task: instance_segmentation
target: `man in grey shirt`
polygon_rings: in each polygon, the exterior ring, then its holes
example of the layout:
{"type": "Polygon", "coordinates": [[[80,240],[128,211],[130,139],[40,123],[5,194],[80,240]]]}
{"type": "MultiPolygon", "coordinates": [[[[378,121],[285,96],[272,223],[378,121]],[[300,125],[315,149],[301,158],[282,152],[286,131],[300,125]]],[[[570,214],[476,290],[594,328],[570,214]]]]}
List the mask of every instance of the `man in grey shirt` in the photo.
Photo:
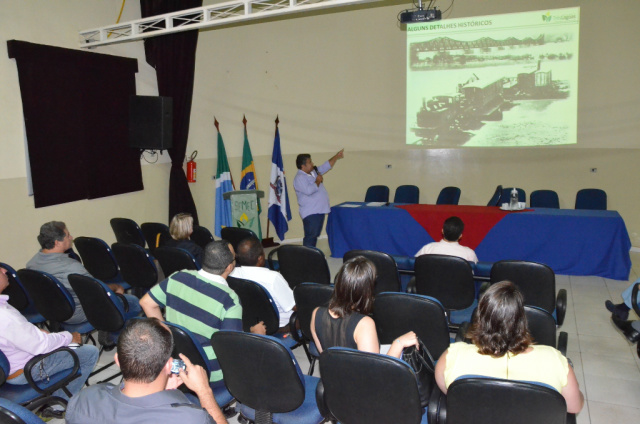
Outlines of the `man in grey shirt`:
{"type": "Polygon", "coordinates": [[[216,402],[209,384],[208,375],[202,367],[192,364],[186,356],[180,354],[180,358],[184,361],[185,369],[180,368],[178,373],[172,373],[172,359],[173,339],[170,330],[158,320],[153,318],[131,320],[119,336],[115,360],[121,370],[124,381],[120,386],[107,383],[93,385],[82,390],[69,401],[65,418],[67,424],[99,423],[104,424],[173,423],[187,424],[206,423],[228,423],[216,402]],[[201,406],[191,403],[184,393],[176,389],[183,383],[195,393],[201,406]]]}
{"type": "MultiPolygon", "coordinates": [[[[48,273],[54,276],[70,293],[73,298],[76,307],[73,316],[65,323],[72,324],[78,324],[88,321],[78,298],[68,281],[68,276],[73,273],[91,277],[91,275],[80,262],[69,257],[66,251],[72,248],[73,238],[70,234],[64,222],[52,221],[42,225],[37,239],[42,248],[27,264],[27,268],[48,273]]],[[[126,319],[140,314],[141,310],[138,299],[132,295],[124,295],[128,304],[128,311],[126,315],[126,319]]],[[[123,287],[117,284],[107,284],[112,291],[119,294],[125,293],[123,287]]]]}

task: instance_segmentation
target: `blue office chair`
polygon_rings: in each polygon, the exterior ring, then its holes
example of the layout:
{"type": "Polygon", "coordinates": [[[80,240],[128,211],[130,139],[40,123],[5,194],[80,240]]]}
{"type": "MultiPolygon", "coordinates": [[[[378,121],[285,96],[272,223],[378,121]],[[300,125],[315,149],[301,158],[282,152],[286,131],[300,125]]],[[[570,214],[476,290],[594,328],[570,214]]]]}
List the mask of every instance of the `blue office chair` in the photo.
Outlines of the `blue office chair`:
{"type": "Polygon", "coordinates": [[[451,186],[443,188],[439,194],[436,203],[438,205],[458,205],[461,192],[460,188],[451,186]]]}
{"type": "Polygon", "coordinates": [[[87,321],[79,324],[69,324],[65,322],[71,318],[75,310],[76,306],[74,299],[67,289],[54,277],[47,273],[30,269],[22,269],[17,272],[19,277],[33,301],[37,311],[45,318],[49,321],[53,331],[60,329],[71,332],[78,332],[84,336],[83,343],[85,343],[89,340],[96,344],[90,333],[96,329],[87,321]]]}
{"type": "Polygon", "coordinates": [[[416,293],[437,299],[444,307],[447,313],[450,331],[454,332],[458,330],[460,324],[471,320],[471,316],[477,305],[475,283],[471,265],[463,259],[455,256],[430,254],[417,257],[415,263],[416,293]]]}
{"type": "Polygon", "coordinates": [[[393,203],[419,204],[419,188],[414,185],[402,185],[397,187],[395,193],[393,203]]]}
{"type": "Polygon", "coordinates": [[[536,190],[531,193],[530,198],[530,207],[535,208],[550,208],[559,209],[559,200],[558,196],[556,192],[552,190],[536,190]]]}
{"type": "MultiPolygon", "coordinates": [[[[393,357],[345,348],[332,347],[323,352],[319,359],[322,372],[322,380],[317,389],[317,403],[321,405],[326,419],[347,424],[382,423],[427,424],[427,414],[431,415],[431,411],[426,411],[422,407],[414,370],[405,362],[393,357]]],[[[433,424],[437,420],[429,420],[433,424]]]]}
{"type": "Polygon", "coordinates": [[[501,205],[501,201],[503,190],[503,189],[502,185],[498,185],[495,190],[494,194],[493,195],[487,204],[487,206],[499,206],[501,205]]]}
{"type": "Polygon", "coordinates": [[[110,223],[118,243],[134,243],[144,248],[146,244],[144,236],[140,228],[136,222],[127,218],[111,218],[110,223]]]}
{"type": "Polygon", "coordinates": [[[290,349],[296,348],[299,344],[289,333],[278,333],[279,327],[279,312],[275,303],[270,293],[261,285],[253,281],[229,276],[227,280],[228,285],[239,297],[243,312],[242,321],[244,331],[250,332],[250,328],[260,321],[264,322],[266,329],[266,334],[279,339],[286,346],[290,349]]]}
{"type": "Polygon", "coordinates": [[[18,310],[31,324],[41,324],[46,325],[46,319],[38,313],[33,302],[19,278],[16,271],[12,267],[5,263],[0,262],[0,268],[7,270],[7,274],[9,281],[9,285],[7,289],[5,289],[4,294],[9,295],[9,304],[18,310]]]}
{"type": "Polygon", "coordinates": [[[162,269],[165,277],[168,277],[176,272],[184,270],[199,270],[200,267],[191,253],[184,249],[174,247],[162,246],[154,250],[154,255],[162,269]]]}
{"type": "Polygon", "coordinates": [[[112,250],[120,267],[121,273],[123,278],[133,289],[134,294],[140,298],[152,287],[158,282],[158,272],[154,260],[144,248],[137,244],[115,243],[112,246],[112,250]]]}
{"type": "Polygon", "coordinates": [[[602,210],[607,210],[607,197],[606,192],[600,189],[595,189],[585,189],[579,190],[576,196],[575,209],[602,210]]]}
{"type": "Polygon", "coordinates": [[[541,383],[525,382],[470,375],[457,378],[448,388],[446,403],[440,402],[440,423],[455,424],[469,423],[484,424],[509,424],[513,423],[530,424],[538,423],[555,424],[576,423],[575,414],[568,414],[565,400],[559,392],[551,387],[541,383]]]}
{"type": "Polygon", "coordinates": [[[63,347],[48,353],[37,355],[28,361],[24,368],[24,375],[27,380],[27,384],[18,385],[5,383],[10,373],[10,365],[8,360],[4,353],[0,350],[0,398],[6,399],[10,401],[24,406],[28,409],[33,411],[45,405],[59,405],[66,407],[67,401],[60,397],[51,395],[57,390],[61,389],[71,398],[71,394],[66,387],[71,381],[80,376],[80,366],[78,357],[73,350],[67,347],[63,347]],[[38,367],[41,362],[48,357],[59,352],[67,352],[73,359],[74,365],[72,369],[64,370],[49,376],[45,379],[38,381],[34,381],[32,375],[33,366],[38,367]]]}
{"type": "Polygon", "coordinates": [[[7,424],[11,423],[18,424],[36,424],[45,423],[36,414],[24,407],[7,399],[0,398],[0,423],[7,424]]]}
{"type": "Polygon", "coordinates": [[[80,254],[84,266],[91,275],[97,279],[105,283],[115,283],[121,285],[126,291],[132,287],[124,281],[120,272],[119,266],[113,253],[108,244],[101,239],[93,237],[78,237],[74,239],[74,244],[80,254]]]}
{"type": "Polygon", "coordinates": [[[142,223],[140,227],[146,242],[149,247],[150,252],[154,253],[155,249],[163,245],[165,241],[171,238],[169,228],[166,224],[153,222],[145,222],[147,223],[142,223]]]}
{"type": "Polygon", "coordinates": [[[208,243],[214,241],[214,238],[210,231],[204,226],[194,225],[193,228],[193,232],[190,237],[190,239],[204,249],[208,243]]]}
{"type": "Polygon", "coordinates": [[[389,202],[389,188],[384,185],[373,185],[368,188],[366,193],[364,202],[382,202],[386,203],[389,202]]]}
{"type": "Polygon", "coordinates": [[[318,424],[324,421],[316,403],[315,395],[317,386],[320,379],[312,376],[303,375],[292,352],[283,345],[281,341],[273,337],[233,331],[218,331],[212,335],[211,342],[224,376],[224,381],[230,392],[238,401],[237,407],[242,417],[258,424],[264,423],[293,424],[318,424]]]}
{"type": "MultiPolygon", "coordinates": [[[[182,326],[168,322],[165,323],[171,331],[174,339],[174,348],[172,354],[173,359],[179,359],[179,353],[184,354],[194,364],[202,366],[209,376],[212,371],[209,366],[209,362],[202,346],[192,332],[182,326]]],[[[235,410],[229,405],[235,400],[223,383],[211,384],[215,399],[227,418],[235,415],[235,410]]],[[[193,393],[183,384],[179,389],[186,393],[193,393]]]]}
{"type": "MultiPolygon", "coordinates": [[[[512,188],[513,190],[512,186],[507,188],[503,188],[501,198],[502,203],[508,203],[510,199],[512,188]]],[[[523,189],[519,188],[516,188],[518,192],[518,202],[526,202],[526,193],[523,189]]]]}

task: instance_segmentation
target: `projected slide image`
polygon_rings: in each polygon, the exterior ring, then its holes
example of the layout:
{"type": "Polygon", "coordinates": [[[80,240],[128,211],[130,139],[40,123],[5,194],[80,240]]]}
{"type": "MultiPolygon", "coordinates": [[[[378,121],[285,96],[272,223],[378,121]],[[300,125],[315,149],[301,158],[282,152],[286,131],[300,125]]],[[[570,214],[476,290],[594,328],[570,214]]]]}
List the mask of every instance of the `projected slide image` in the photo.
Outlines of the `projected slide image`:
{"type": "Polygon", "coordinates": [[[444,147],[463,146],[525,146],[575,144],[577,127],[578,39],[579,8],[545,11],[441,21],[407,26],[407,117],[406,144],[444,147]]]}

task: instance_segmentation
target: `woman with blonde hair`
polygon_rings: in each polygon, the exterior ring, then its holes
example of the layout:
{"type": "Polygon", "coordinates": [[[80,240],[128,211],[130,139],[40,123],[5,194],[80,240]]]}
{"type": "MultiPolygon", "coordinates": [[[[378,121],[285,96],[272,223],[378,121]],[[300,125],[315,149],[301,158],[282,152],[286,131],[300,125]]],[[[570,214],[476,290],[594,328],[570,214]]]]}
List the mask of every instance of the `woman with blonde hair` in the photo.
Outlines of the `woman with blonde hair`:
{"type": "Polygon", "coordinates": [[[172,219],[169,228],[171,238],[164,243],[164,246],[180,248],[188,251],[193,255],[199,267],[202,259],[203,249],[197,244],[189,239],[193,231],[193,217],[188,213],[178,213],[172,219]]]}
{"type": "Polygon", "coordinates": [[[528,330],[522,295],[515,285],[507,280],[493,285],[484,294],[479,301],[475,319],[467,335],[473,343],[458,342],[451,345],[441,356],[437,363],[435,370],[436,381],[442,392],[446,393],[449,385],[457,378],[464,375],[477,375],[505,379],[544,383],[559,391],[565,399],[568,413],[577,413],[582,409],[584,402],[573,368],[565,357],[553,347],[534,344],[532,337],[528,330]]]}

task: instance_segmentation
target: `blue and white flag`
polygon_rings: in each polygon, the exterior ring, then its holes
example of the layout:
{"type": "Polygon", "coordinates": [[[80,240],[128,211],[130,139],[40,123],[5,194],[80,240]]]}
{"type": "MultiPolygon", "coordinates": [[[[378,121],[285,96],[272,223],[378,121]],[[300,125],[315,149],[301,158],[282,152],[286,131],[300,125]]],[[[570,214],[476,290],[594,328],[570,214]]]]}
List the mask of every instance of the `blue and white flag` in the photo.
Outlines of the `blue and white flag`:
{"type": "Polygon", "coordinates": [[[218,130],[217,143],[217,152],[218,160],[217,164],[216,181],[215,210],[215,224],[214,228],[216,237],[221,237],[221,227],[232,226],[231,202],[223,199],[223,194],[234,190],[233,182],[222,137],[220,133],[217,120],[216,119],[215,124],[218,130]]]}
{"type": "Polygon", "coordinates": [[[288,229],[288,223],[291,219],[291,212],[289,202],[285,175],[280,146],[280,139],[278,125],[278,119],[276,119],[276,127],[273,151],[272,156],[272,163],[270,183],[268,218],[272,223],[280,240],[284,240],[284,236],[288,229]]]}

